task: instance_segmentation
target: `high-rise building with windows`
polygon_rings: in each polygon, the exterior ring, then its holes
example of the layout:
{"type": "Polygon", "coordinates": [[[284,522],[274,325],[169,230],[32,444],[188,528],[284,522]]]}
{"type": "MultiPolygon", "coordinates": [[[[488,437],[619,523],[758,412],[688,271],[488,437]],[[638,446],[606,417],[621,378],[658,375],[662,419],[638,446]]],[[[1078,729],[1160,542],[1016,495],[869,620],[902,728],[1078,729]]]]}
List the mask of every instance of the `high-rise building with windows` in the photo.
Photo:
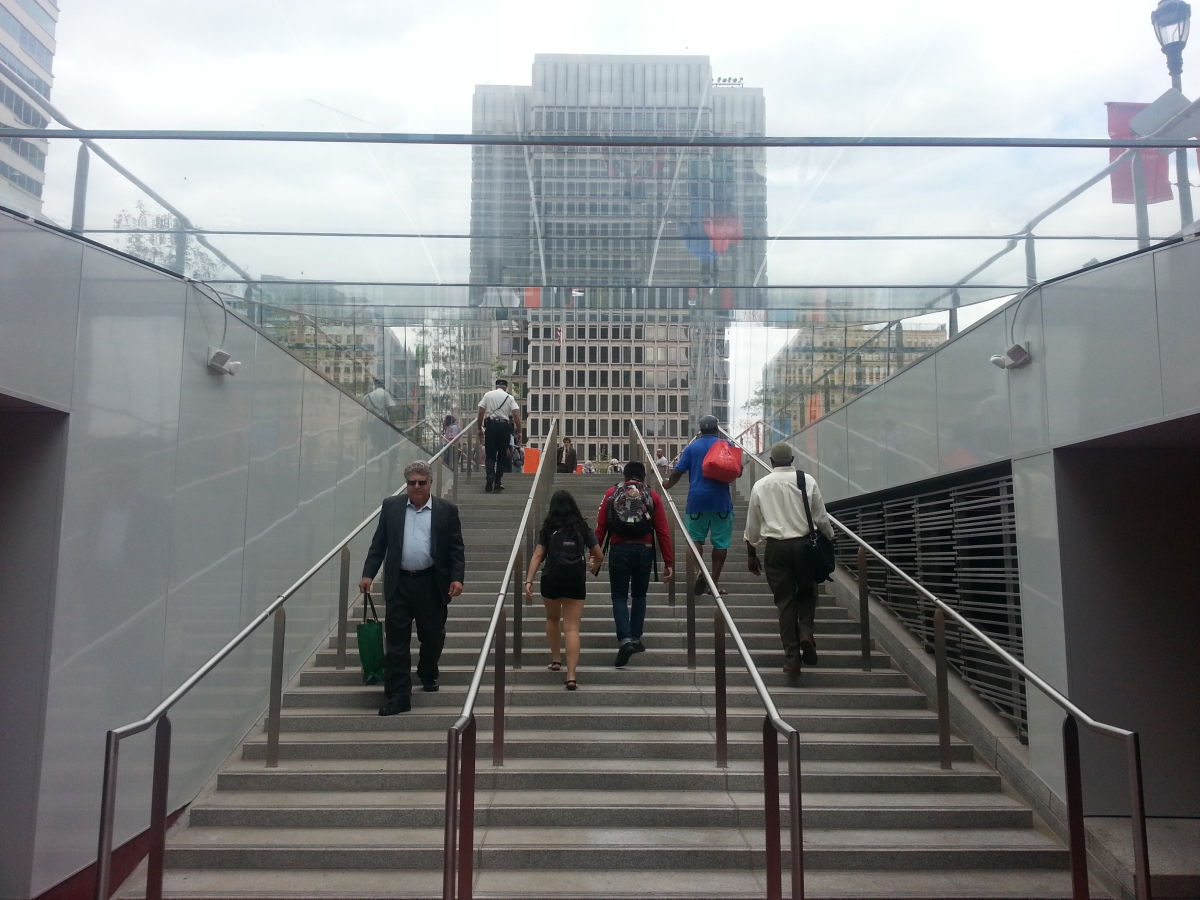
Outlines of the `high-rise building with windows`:
{"type": "MultiPolygon", "coordinates": [[[[515,386],[521,395],[530,441],[536,444],[554,418],[581,447],[581,458],[629,457],[629,418],[640,420],[648,440],[673,455],[688,439],[699,416],[710,413],[729,421],[728,325],[732,309],[758,306],[765,278],[766,204],[763,148],[701,147],[475,146],[472,161],[471,276],[473,305],[493,307],[524,334],[526,351],[515,386]]],[[[744,87],[739,78],[714,78],[707,56],[602,56],[537,54],[530,86],[477,86],[473,101],[473,133],[578,138],[670,137],[694,139],[764,135],[765,104],[761,89],[744,87]]]]}
{"type": "MultiPolygon", "coordinates": [[[[50,101],[56,24],[58,13],[56,0],[0,0],[0,125],[7,127],[45,128],[49,123],[45,110],[37,104],[38,99],[50,101]]],[[[26,138],[0,137],[0,205],[32,213],[41,212],[48,141],[26,138]]]]}

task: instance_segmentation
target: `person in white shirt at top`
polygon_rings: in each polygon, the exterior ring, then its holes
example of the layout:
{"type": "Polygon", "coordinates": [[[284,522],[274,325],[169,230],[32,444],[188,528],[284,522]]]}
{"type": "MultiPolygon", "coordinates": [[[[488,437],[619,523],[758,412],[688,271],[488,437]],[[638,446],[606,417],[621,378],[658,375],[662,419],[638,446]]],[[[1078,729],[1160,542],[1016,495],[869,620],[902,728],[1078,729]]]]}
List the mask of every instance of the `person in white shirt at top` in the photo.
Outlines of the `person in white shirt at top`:
{"type": "Polygon", "coordinates": [[[618,474],[622,473],[623,469],[622,465],[616,457],[612,457],[610,461],[608,472],[610,474],[618,474]]]}
{"type": "Polygon", "coordinates": [[[366,406],[383,419],[390,421],[393,411],[397,405],[394,399],[386,389],[382,380],[374,379],[375,388],[364,396],[363,400],[366,406]]]}
{"type": "Polygon", "coordinates": [[[507,391],[508,381],[499,377],[495,382],[496,388],[484,394],[479,404],[477,422],[480,440],[485,448],[485,492],[504,490],[501,482],[511,438],[521,427],[520,412],[517,402],[507,391]]]}
{"type": "Polygon", "coordinates": [[[744,536],[747,547],[749,571],[755,575],[765,574],[779,612],[779,628],[785,656],[784,673],[799,674],[801,664],[816,665],[818,661],[815,645],[814,629],[817,600],[816,587],[807,569],[805,539],[810,534],[797,476],[804,478],[814,526],[832,540],[833,530],[817,484],[812,477],[793,468],[794,450],[787,444],[779,441],[769,451],[773,471],[755,484],[750,497],[744,536]],[[756,547],[765,543],[764,560],[760,563],[756,547]]]}
{"type": "Polygon", "coordinates": [[[657,468],[664,480],[668,477],[671,466],[670,462],[665,456],[665,451],[660,447],[654,460],[654,464],[657,468]]]}

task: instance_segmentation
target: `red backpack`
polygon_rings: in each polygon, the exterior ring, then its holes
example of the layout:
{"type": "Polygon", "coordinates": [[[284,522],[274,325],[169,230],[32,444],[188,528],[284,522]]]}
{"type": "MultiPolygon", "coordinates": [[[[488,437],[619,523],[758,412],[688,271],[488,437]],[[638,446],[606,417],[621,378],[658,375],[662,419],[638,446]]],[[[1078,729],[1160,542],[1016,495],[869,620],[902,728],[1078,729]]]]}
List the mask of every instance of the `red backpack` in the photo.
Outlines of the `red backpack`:
{"type": "Polygon", "coordinates": [[[702,477],[721,482],[730,483],[734,481],[742,474],[743,468],[742,455],[743,451],[730,441],[717,439],[707,452],[702,463],[702,477]]]}

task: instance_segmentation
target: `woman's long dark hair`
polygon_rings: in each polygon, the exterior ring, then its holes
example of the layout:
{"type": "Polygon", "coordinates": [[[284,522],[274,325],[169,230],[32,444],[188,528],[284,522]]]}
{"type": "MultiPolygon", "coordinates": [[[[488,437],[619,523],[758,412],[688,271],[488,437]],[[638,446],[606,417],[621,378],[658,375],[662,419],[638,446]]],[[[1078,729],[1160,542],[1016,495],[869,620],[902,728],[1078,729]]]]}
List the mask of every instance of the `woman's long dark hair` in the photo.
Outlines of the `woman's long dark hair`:
{"type": "Polygon", "coordinates": [[[560,530],[570,530],[576,532],[582,538],[591,528],[581,513],[574,496],[568,491],[560,490],[554,493],[550,499],[548,512],[539,534],[539,543],[548,547],[550,535],[560,530]]]}

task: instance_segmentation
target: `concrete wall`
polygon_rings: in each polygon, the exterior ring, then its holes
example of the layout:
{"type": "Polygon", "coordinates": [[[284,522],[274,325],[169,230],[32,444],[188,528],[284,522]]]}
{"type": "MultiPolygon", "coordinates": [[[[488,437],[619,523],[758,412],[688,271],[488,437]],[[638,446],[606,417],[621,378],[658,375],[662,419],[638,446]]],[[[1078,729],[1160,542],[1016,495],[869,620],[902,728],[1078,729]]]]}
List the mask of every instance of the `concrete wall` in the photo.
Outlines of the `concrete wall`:
{"type": "MultiPolygon", "coordinates": [[[[826,500],[831,502],[1011,458],[1013,464],[1026,662],[1061,690],[1079,690],[1068,652],[1063,596],[1064,575],[1054,457],[1057,449],[1200,412],[1200,356],[1195,347],[1200,321],[1196,287],[1200,282],[1200,239],[1098,267],[1040,287],[979,322],[916,363],[800,432],[794,441],[802,465],[817,476],[826,500]],[[1028,342],[1034,361],[1023,369],[1004,371],[988,361],[1015,341],[1028,342]]],[[[1060,712],[1034,690],[1029,691],[1031,760],[1039,776],[1061,792],[1060,712]]],[[[1177,518],[1163,523],[1162,528],[1192,528],[1190,520],[1177,518]]]]}
{"type": "MultiPolygon", "coordinates": [[[[39,758],[5,762],[5,780],[33,784],[38,807],[29,811],[31,854],[7,840],[0,843],[5,898],[34,896],[94,861],[105,731],[142,717],[399,485],[402,465],[425,453],[239,319],[224,312],[201,288],[109,252],[0,214],[0,395],[67,414],[57,555],[39,552],[34,568],[53,580],[48,667],[41,679],[45,713],[39,758]],[[221,344],[244,364],[235,378],[214,374],[205,366],[206,347],[221,344]]],[[[270,642],[269,627],[249,640],[175,710],[170,805],[175,808],[191,799],[265,708],[270,642]]],[[[323,572],[288,604],[288,672],[294,671],[335,624],[334,572],[323,572]]],[[[129,739],[122,748],[117,842],[128,839],[148,825],[150,734],[129,739]]],[[[29,588],[16,601],[24,608],[48,602],[29,588]]],[[[370,530],[351,547],[356,562],[363,557],[370,530]]]]}

